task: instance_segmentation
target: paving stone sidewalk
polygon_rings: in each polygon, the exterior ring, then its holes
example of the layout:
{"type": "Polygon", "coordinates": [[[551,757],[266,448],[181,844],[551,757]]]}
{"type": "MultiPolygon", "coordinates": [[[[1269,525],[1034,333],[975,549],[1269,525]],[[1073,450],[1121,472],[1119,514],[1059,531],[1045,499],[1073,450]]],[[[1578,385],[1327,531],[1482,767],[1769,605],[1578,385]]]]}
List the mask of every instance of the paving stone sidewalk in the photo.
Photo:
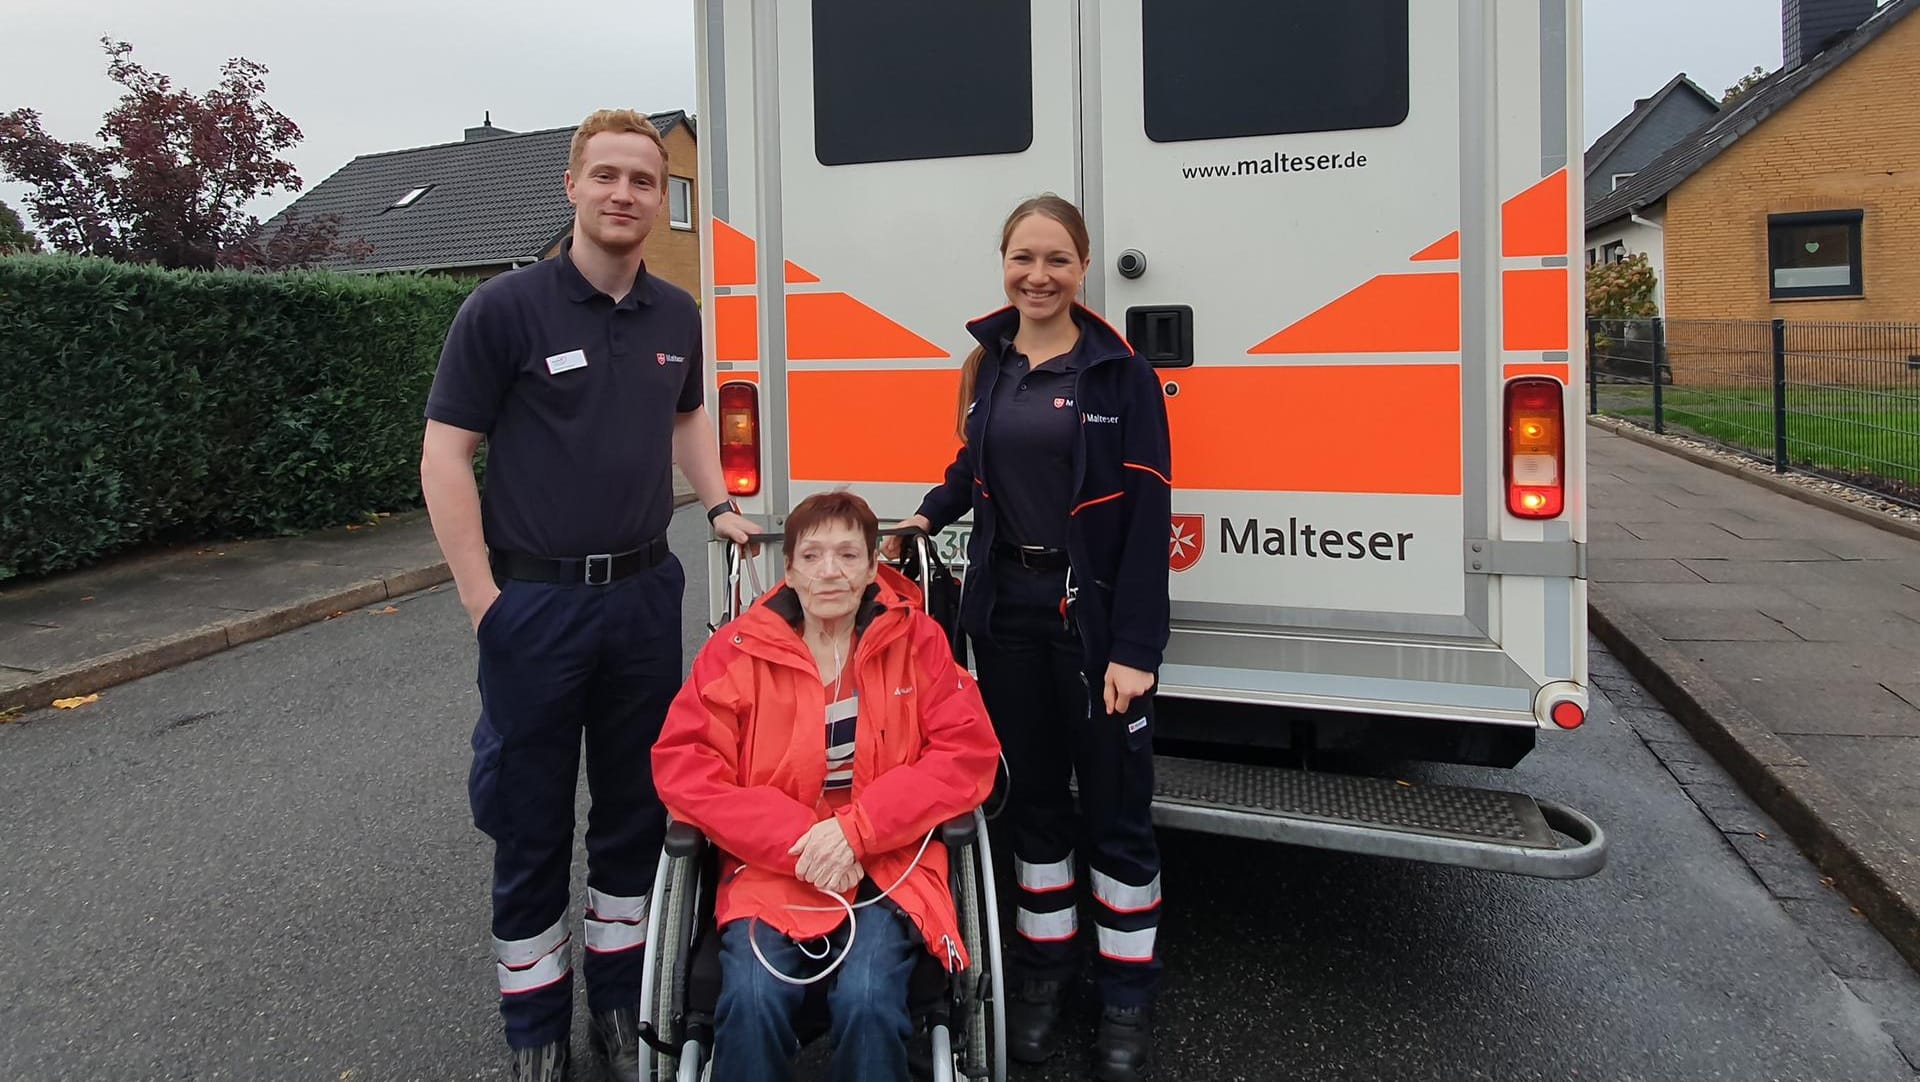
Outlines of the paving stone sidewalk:
{"type": "Polygon", "coordinates": [[[44,708],[55,699],[90,694],[209,654],[342,613],[383,605],[388,599],[446,582],[448,573],[423,511],[379,519],[378,524],[350,529],[340,527],[307,535],[183,547],[126,559],[33,583],[0,585],[0,712],[44,708]]]}
{"type": "MultiPolygon", "coordinates": [[[[1912,963],[1920,967],[1920,541],[1843,516],[1595,426],[1588,427],[1590,596],[1595,631],[1839,884],[1912,963]]],[[[1616,696],[1645,695],[1596,673],[1595,680],[1616,696]]]]}
{"type": "MultiPolygon", "coordinates": [[[[301,536],[185,546],[108,562],[97,567],[33,582],[0,584],[0,723],[21,711],[45,708],[56,699],[86,695],[223,650],[340,614],[378,611],[388,599],[448,582],[450,577],[424,511],[379,517],[374,524],[337,527],[301,536]]],[[[678,507],[695,498],[684,478],[675,471],[675,502],[678,507]]]]}

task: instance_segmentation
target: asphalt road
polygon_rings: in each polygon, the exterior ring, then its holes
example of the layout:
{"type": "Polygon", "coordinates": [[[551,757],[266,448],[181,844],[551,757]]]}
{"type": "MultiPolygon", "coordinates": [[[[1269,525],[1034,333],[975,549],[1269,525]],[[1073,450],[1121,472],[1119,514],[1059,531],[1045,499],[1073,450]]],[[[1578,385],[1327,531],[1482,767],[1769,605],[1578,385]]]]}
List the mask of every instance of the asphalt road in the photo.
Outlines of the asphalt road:
{"type": "MultiPolygon", "coordinates": [[[[328,1082],[502,1078],[487,924],[488,843],[469,823],[465,794],[469,731],[477,708],[471,639],[450,589],[324,622],[112,690],[80,711],[36,713],[0,729],[0,1076],[9,1079],[304,1079],[328,1082]]],[[[1592,723],[1491,782],[1557,798],[1597,817],[1614,838],[1611,865],[1593,879],[1561,884],[1169,832],[1164,836],[1167,982],[1159,1022],[1161,1079],[1412,1079],[1909,1080],[1917,1075],[1894,1041],[1920,1056],[1920,982],[1774,833],[1671,733],[1663,762],[1618,712],[1601,704],[1592,723]],[[1712,819],[1696,800],[1716,793],[1712,819]]],[[[1093,1011],[1077,1003],[1067,1017],[1067,1050],[1031,1079],[1082,1078],[1093,1011]]],[[[675,526],[680,552],[694,553],[697,518],[683,514],[675,526]]],[[[688,614],[688,656],[703,638],[699,612],[688,614]]]]}

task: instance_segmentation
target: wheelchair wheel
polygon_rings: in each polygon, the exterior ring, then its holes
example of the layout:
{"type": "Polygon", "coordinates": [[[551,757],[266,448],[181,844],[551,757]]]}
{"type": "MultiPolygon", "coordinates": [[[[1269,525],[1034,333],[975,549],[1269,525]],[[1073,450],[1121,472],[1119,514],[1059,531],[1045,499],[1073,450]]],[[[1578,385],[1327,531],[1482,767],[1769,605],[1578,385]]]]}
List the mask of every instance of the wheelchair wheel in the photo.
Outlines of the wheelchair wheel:
{"type": "MultiPolygon", "coordinates": [[[[677,1049],[685,1036],[682,1029],[687,991],[689,961],[695,935],[699,890],[700,856],[663,856],[656,877],[654,907],[650,920],[648,954],[643,976],[647,1013],[659,1038],[677,1049]]],[[[646,1048],[652,1067],[647,1077],[657,1082],[668,1082],[679,1076],[679,1057],[646,1048]]]]}
{"type": "Polygon", "coordinates": [[[976,839],[954,855],[955,898],[963,941],[969,955],[969,966],[959,977],[961,1015],[955,1020],[962,1028],[958,1061],[959,1075],[974,1082],[1005,1082],[1007,1063],[1005,1040],[1003,975],[1000,968],[1001,944],[991,845],[984,816],[975,810],[976,839]]]}

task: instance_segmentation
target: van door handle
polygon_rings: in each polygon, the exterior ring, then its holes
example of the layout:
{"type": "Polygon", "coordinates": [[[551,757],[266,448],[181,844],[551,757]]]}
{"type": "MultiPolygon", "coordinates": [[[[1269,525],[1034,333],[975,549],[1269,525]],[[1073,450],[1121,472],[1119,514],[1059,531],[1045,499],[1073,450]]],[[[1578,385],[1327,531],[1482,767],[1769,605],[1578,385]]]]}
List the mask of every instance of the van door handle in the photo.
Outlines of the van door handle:
{"type": "Polygon", "coordinates": [[[1125,324],[1127,338],[1141,356],[1156,368],[1191,366],[1194,362],[1193,314],[1190,306],[1182,305],[1130,307],[1126,313],[1125,324]]]}

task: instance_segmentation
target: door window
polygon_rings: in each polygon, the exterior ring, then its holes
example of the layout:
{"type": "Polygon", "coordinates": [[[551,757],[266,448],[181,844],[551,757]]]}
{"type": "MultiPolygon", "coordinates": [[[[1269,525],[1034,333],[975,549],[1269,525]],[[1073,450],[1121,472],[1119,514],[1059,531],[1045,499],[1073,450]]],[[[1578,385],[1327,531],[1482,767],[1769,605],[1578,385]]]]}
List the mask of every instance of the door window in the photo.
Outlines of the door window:
{"type": "Polygon", "coordinates": [[[1159,142],[1262,136],[1397,126],[1409,112],[1409,0],[1260,0],[1143,0],[1145,124],[1148,138],[1159,142]]]}
{"type": "Polygon", "coordinates": [[[1033,140],[1033,70],[1031,0],[968,0],[948,3],[923,0],[813,0],[815,155],[824,166],[1022,152],[1033,140]]]}

